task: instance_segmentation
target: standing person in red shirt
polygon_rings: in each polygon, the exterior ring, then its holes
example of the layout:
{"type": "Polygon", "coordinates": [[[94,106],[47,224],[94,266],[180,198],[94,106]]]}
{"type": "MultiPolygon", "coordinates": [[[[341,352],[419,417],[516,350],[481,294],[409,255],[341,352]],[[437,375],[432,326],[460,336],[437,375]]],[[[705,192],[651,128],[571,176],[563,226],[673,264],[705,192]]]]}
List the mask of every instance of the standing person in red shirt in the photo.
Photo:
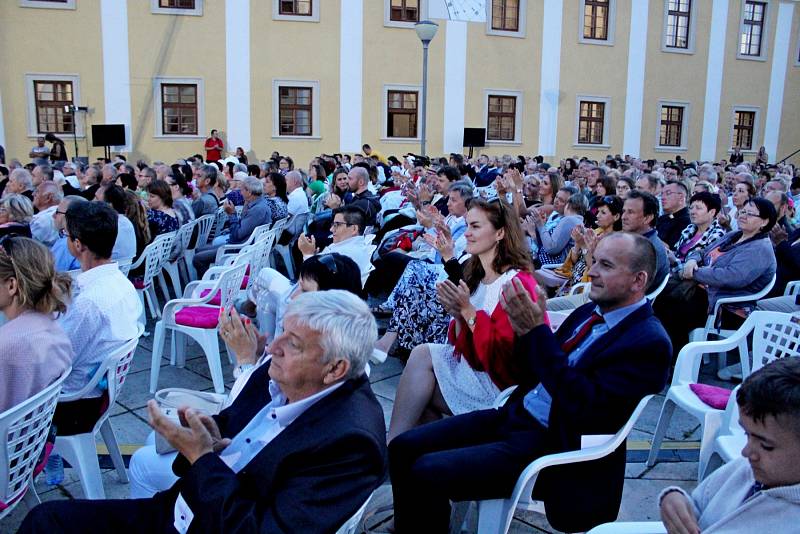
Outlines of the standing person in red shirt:
{"type": "Polygon", "coordinates": [[[218,161],[223,158],[221,152],[224,147],[224,143],[218,136],[218,131],[212,128],[210,137],[206,139],[204,146],[206,153],[206,161],[210,162],[218,161]]]}

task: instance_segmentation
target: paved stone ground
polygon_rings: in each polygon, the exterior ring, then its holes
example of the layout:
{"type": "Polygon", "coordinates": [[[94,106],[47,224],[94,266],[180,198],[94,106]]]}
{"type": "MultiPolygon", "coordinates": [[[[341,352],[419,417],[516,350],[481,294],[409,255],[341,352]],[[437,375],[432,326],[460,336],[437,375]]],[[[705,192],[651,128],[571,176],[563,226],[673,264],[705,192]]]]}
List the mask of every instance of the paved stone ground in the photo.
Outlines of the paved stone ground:
{"type": "MultiPolygon", "coordinates": [[[[666,486],[676,484],[690,490],[696,485],[699,424],[686,414],[677,411],[667,434],[669,448],[662,452],[662,461],[652,468],[645,467],[647,452],[663,399],[661,395],[651,401],[636,426],[628,441],[628,460],[620,520],[654,520],[658,518],[656,499],[660,491],[666,486]]],[[[152,335],[142,339],[135,354],[133,366],[110,418],[112,426],[125,455],[130,455],[143,442],[150,431],[145,406],[151,396],[148,390],[152,353],[152,335]]],[[[190,342],[187,351],[187,361],[184,369],[169,366],[168,358],[162,359],[158,387],[183,387],[206,391],[213,391],[206,360],[197,345],[190,342]]],[[[384,364],[373,366],[370,379],[374,391],[384,410],[385,418],[388,425],[396,389],[404,365],[396,358],[389,358],[384,364]]],[[[39,476],[35,486],[42,500],[83,498],[83,490],[71,467],[67,469],[64,483],[54,487],[45,485],[43,474],[39,476]]],[[[376,511],[391,504],[391,489],[388,483],[378,490],[366,514],[367,524],[370,528],[384,524],[391,518],[391,512],[376,511]]],[[[511,532],[518,533],[556,532],[547,522],[544,517],[534,513],[518,512],[511,526],[511,532]]],[[[128,498],[128,486],[120,482],[107,456],[101,456],[101,465],[107,498],[128,498]]],[[[0,521],[0,532],[15,532],[29,509],[23,501],[7,518],[0,521]]],[[[222,345],[223,370],[228,389],[232,383],[231,368],[222,345]]],[[[720,384],[709,376],[705,376],[703,382],[720,384]]],[[[104,446],[98,436],[99,451],[104,453],[104,446]]],[[[467,524],[474,528],[474,518],[468,517],[467,524]]],[[[166,352],[170,346],[167,337],[166,352]]],[[[148,330],[153,331],[151,323],[148,330]]]]}

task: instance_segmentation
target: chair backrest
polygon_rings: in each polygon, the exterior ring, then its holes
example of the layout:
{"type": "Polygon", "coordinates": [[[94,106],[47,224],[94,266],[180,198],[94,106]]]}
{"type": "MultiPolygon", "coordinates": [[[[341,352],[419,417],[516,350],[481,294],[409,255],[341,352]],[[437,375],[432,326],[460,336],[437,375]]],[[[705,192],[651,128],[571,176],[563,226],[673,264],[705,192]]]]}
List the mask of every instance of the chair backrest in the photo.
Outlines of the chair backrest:
{"type": "Polygon", "coordinates": [[[591,282],[580,282],[582,283],[577,283],[572,286],[569,292],[569,295],[581,294],[591,289],[591,282]]]}
{"type": "Polygon", "coordinates": [[[282,232],[286,227],[290,217],[287,216],[272,223],[272,229],[275,230],[279,237],[282,232]]]}
{"type": "Polygon", "coordinates": [[[21,499],[28,487],[31,477],[44,449],[58,398],[63,382],[72,370],[68,369],[58,379],[36,395],[0,414],[0,435],[3,441],[0,451],[0,518],[8,514],[16,503],[21,499]]]}
{"type": "Polygon", "coordinates": [[[291,241],[293,244],[297,237],[303,230],[308,219],[310,214],[308,212],[304,213],[296,214],[290,217],[287,223],[286,230],[293,236],[291,241]]]}
{"type": "Polygon", "coordinates": [[[211,290],[210,294],[215,295],[219,290],[220,294],[220,305],[221,309],[228,310],[233,307],[235,300],[239,293],[243,278],[247,269],[247,263],[243,263],[233,266],[222,274],[217,281],[216,288],[211,290]]]}
{"type": "Polygon", "coordinates": [[[173,243],[175,238],[175,233],[163,234],[156,237],[154,241],[147,246],[142,253],[145,258],[145,271],[143,277],[143,287],[147,288],[151,284],[153,279],[161,270],[164,261],[167,261],[173,243]]]}
{"type": "Polygon", "coordinates": [[[197,220],[193,220],[187,222],[178,229],[173,248],[176,253],[172,257],[180,256],[189,247],[194,230],[197,224],[197,220]]]}
{"type": "Polygon", "coordinates": [[[278,235],[275,230],[269,230],[254,244],[250,264],[250,272],[245,289],[249,290],[260,272],[264,267],[268,266],[271,252],[278,235]]]}
{"type": "Polygon", "coordinates": [[[270,230],[270,224],[263,224],[265,225],[260,225],[254,228],[250,236],[246,242],[246,244],[254,244],[265,236],[270,230]]]}
{"type": "Polygon", "coordinates": [[[133,259],[134,258],[127,258],[121,259],[116,260],[117,265],[120,271],[123,275],[127,277],[130,271],[133,259]]]}
{"type": "Polygon", "coordinates": [[[739,424],[739,413],[738,404],[736,400],[736,396],[738,391],[741,386],[736,386],[729,397],[722,419],[718,436],[723,436],[737,434],[742,434],[745,432],[739,424]]]}
{"type": "Polygon", "coordinates": [[[752,361],[748,362],[746,357],[742,363],[743,378],[779,358],[800,356],[800,314],[791,314],[763,311],[756,311],[751,314],[755,322],[753,331],[752,354],[752,361]]]}
{"type": "Polygon", "coordinates": [[[784,296],[791,296],[800,295],[800,281],[793,281],[788,283],[785,289],[784,296]]]}
{"type": "Polygon", "coordinates": [[[227,218],[227,215],[224,210],[220,207],[216,212],[213,226],[210,237],[213,239],[221,235],[224,227],[224,224],[227,218]]]}
{"type": "Polygon", "coordinates": [[[193,250],[199,246],[205,245],[208,241],[210,235],[216,220],[216,215],[207,214],[195,219],[195,227],[197,230],[197,238],[194,243],[194,247],[190,249],[193,250]]]}
{"type": "Polygon", "coordinates": [[[652,303],[657,297],[665,288],[669,280],[669,274],[662,279],[662,280],[656,288],[648,294],[647,293],[646,297],[652,305],[652,303]]]}

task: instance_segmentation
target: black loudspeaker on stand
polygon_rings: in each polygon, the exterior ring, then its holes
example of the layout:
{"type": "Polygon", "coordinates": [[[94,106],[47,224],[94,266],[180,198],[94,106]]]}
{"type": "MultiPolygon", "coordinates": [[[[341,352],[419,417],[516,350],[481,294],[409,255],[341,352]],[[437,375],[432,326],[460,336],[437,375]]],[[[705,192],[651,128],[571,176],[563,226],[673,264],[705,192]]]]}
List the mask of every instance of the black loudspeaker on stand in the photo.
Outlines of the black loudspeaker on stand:
{"type": "Polygon", "coordinates": [[[473,147],[485,147],[486,129],[484,128],[464,128],[463,143],[463,147],[469,147],[469,152],[468,157],[473,158],[473,147]]]}
{"type": "Polygon", "coordinates": [[[111,146],[122,146],[126,145],[126,141],[125,128],[124,124],[107,124],[103,125],[92,125],[92,147],[104,147],[104,156],[107,160],[111,158],[111,146]]]}

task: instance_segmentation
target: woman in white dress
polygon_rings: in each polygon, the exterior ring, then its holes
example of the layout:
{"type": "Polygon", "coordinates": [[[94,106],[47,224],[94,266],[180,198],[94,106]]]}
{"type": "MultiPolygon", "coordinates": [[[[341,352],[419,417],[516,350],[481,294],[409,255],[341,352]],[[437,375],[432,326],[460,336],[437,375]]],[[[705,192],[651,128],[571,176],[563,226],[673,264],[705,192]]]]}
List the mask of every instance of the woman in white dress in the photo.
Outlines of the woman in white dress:
{"type": "MultiPolygon", "coordinates": [[[[516,383],[521,370],[512,359],[514,335],[507,317],[499,302],[502,286],[517,276],[535,300],[536,281],[531,274],[531,261],[518,218],[506,202],[497,200],[490,202],[475,197],[470,203],[467,214],[466,251],[473,256],[463,265],[463,274],[457,286],[449,279],[437,285],[438,298],[453,319],[450,324],[447,344],[425,344],[414,347],[398,386],[388,434],[388,440],[418,425],[441,417],[490,407],[501,390],[516,383]]],[[[455,265],[448,265],[448,272],[459,264],[454,258],[455,265]]]]}

